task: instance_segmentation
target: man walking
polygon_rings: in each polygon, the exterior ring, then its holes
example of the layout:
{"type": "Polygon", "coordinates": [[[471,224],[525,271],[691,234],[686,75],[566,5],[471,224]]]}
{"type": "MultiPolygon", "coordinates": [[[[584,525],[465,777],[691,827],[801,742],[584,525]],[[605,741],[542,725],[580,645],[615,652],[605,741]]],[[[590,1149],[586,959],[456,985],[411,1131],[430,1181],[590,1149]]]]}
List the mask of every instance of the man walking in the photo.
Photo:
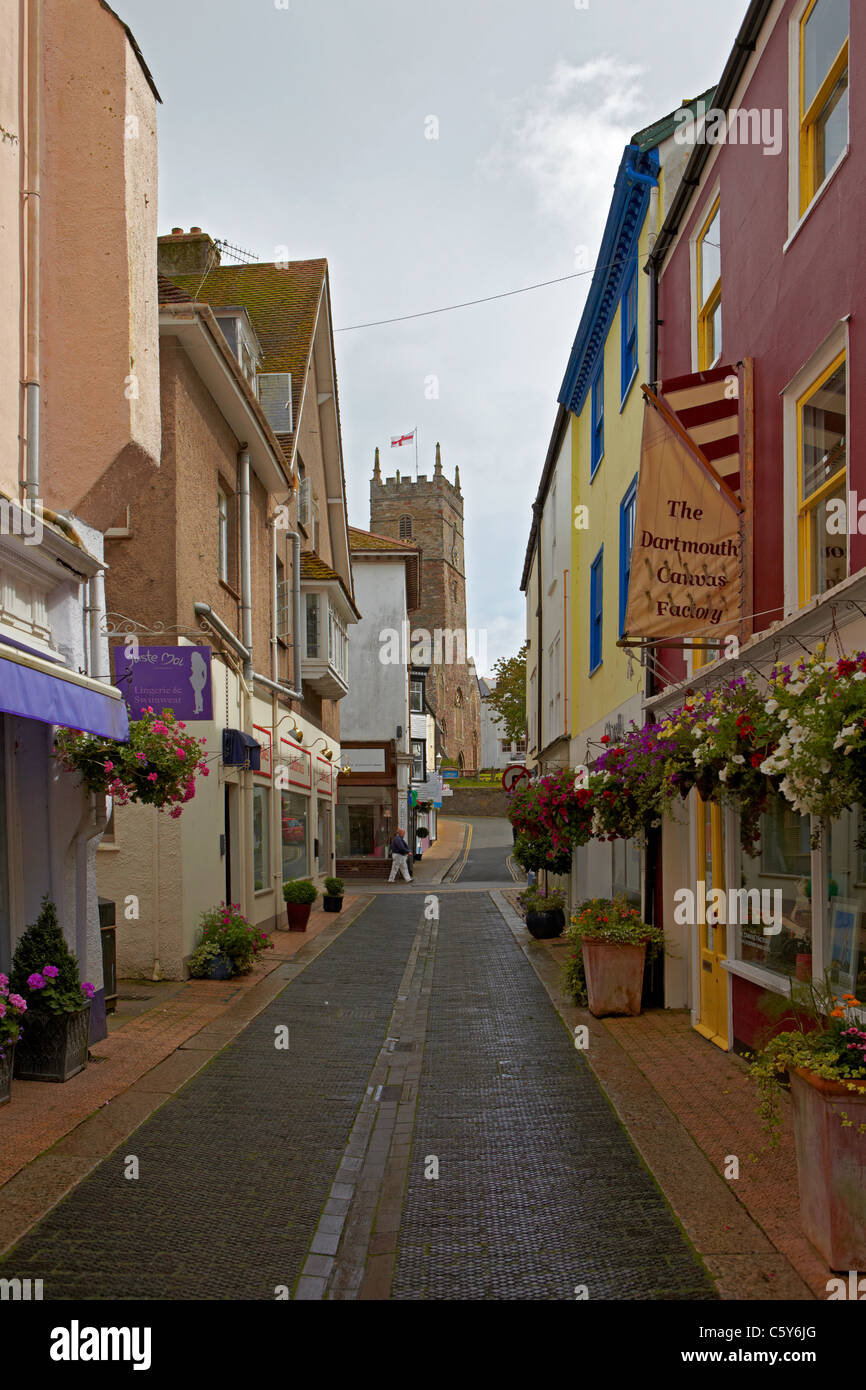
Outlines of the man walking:
{"type": "Polygon", "coordinates": [[[405,828],[398,828],[395,836],[391,843],[392,863],[389,882],[394,882],[398,871],[402,873],[404,879],[409,882],[413,882],[413,876],[408,872],[409,846],[405,839],[405,828]]]}

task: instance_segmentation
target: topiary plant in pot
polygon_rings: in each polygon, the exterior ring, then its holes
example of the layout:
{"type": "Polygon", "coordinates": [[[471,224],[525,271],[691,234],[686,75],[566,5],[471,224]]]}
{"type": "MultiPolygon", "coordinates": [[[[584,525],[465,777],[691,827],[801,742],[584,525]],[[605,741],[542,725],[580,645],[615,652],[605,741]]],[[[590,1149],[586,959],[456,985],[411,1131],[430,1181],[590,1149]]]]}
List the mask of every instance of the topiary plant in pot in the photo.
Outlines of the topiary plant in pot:
{"type": "Polygon", "coordinates": [[[342,911],[344,888],[344,880],[338,877],[326,877],[324,883],[323,909],[327,912],[338,912],[342,911]]]}
{"type": "Polygon", "coordinates": [[[312,905],[318,896],[318,891],[310,879],[294,879],[283,884],[283,895],[287,911],[288,931],[306,931],[312,905]]]}
{"type": "Polygon", "coordinates": [[[27,1013],[15,1051],[14,1074],[20,1079],[64,1082],[87,1066],[91,1001],[96,991],[90,982],[80,983],[77,960],[69,949],[59,925],[55,905],[45,896],[37,921],[27,928],[17,945],[13,959],[10,983],[12,991],[25,1001],[27,1013]]]}
{"type": "Polygon", "coordinates": [[[518,896],[518,901],[524,912],[526,927],[535,939],[552,939],[561,935],[565,926],[565,894],[560,891],[545,892],[535,887],[522,891],[518,896]]]}

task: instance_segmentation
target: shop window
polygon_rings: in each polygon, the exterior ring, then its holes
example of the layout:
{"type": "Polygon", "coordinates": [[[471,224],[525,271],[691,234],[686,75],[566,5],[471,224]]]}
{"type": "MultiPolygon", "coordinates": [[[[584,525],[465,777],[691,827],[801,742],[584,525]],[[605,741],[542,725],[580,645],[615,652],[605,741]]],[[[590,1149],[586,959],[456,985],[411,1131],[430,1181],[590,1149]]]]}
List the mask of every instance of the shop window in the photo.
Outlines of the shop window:
{"type": "Polygon", "coordinates": [[[309,799],[296,793],[284,791],[281,794],[281,817],[282,873],[283,881],[307,876],[309,869],[309,799]]]}
{"type": "Polygon", "coordinates": [[[593,477],[602,459],[604,452],[604,369],[602,363],[593,383],[591,407],[591,460],[590,477],[593,477]]]}
{"type": "Polygon", "coordinates": [[[774,797],[761,819],[761,843],[756,857],[741,855],[740,888],[768,896],[741,900],[740,919],[748,912],[748,921],[740,924],[740,958],[783,976],[809,980],[812,976],[812,937],[813,915],[810,841],[811,827],[809,818],[799,815],[782,797],[774,797]],[[771,935],[764,935],[764,927],[777,924],[770,920],[779,906],[781,931],[771,935]],[[765,920],[760,920],[762,905],[765,910],[765,920]]]}
{"type": "Polygon", "coordinates": [[[698,366],[700,370],[708,370],[721,360],[722,342],[720,224],[720,201],[717,199],[699,234],[697,244],[698,366]]]}
{"type": "Polygon", "coordinates": [[[799,61],[800,83],[799,106],[800,180],[800,215],[806,211],[848,144],[849,32],[849,0],[811,0],[805,10],[799,26],[799,61]]]}
{"type": "Polygon", "coordinates": [[[338,859],[363,856],[386,857],[393,834],[391,827],[391,802],[382,800],[373,794],[372,799],[358,802],[352,801],[342,801],[336,808],[336,851],[338,859]]]}
{"type": "Polygon", "coordinates": [[[599,667],[602,661],[603,583],[603,546],[591,565],[590,576],[590,659],[589,668],[591,673],[599,667]]]}
{"type": "Polygon", "coordinates": [[[261,786],[255,786],[253,794],[253,856],[254,890],[258,892],[266,890],[270,887],[269,878],[270,874],[269,851],[269,789],[261,786]]]}
{"type": "Polygon", "coordinates": [[[636,266],[633,266],[622,297],[621,306],[621,395],[624,402],[637,370],[637,279],[636,266]]]}
{"type": "Polygon", "coordinates": [[[847,524],[839,524],[837,518],[844,515],[847,489],[847,363],[843,353],[821,375],[797,402],[797,440],[799,508],[799,584],[801,605],[838,584],[847,576],[848,562],[847,524]]]}
{"type": "Polygon", "coordinates": [[[863,849],[858,846],[858,834],[862,821],[862,808],[844,813],[841,817],[827,826],[824,838],[826,911],[824,925],[824,957],[825,967],[838,994],[852,993],[862,1000],[866,986],[866,868],[863,849]]]}

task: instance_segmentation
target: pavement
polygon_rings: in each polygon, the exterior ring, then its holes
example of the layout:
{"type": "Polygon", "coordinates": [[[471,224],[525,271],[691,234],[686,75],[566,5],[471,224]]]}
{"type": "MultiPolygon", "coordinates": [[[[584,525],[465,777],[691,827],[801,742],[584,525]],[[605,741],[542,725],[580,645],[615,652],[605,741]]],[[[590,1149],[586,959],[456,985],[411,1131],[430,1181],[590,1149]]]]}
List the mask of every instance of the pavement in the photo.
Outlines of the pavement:
{"type": "Polygon", "coordinates": [[[441,821],[438,854],[423,856],[415,884],[381,882],[348,898],[339,916],[314,911],[307,934],[278,933],[277,949],[245,980],[131,988],[111,1036],[92,1051],[103,1059],[63,1086],[15,1082],[13,1102],[0,1113],[2,1276],[43,1278],[46,1298],[513,1300],[825,1299],[828,1270],[799,1232],[796,1175],[789,1116],[777,1151],[763,1154],[754,1093],[740,1060],[710,1046],[675,1011],[651,1011],[637,1019],[594,1020],[560,993],[564,942],[535,942],[516,913],[509,823],[441,821]],[[579,1022],[588,1028],[589,1048],[575,1048],[573,1030],[579,1022]],[[725,1177],[731,1154],[740,1157],[737,1181],[725,1177]]]}

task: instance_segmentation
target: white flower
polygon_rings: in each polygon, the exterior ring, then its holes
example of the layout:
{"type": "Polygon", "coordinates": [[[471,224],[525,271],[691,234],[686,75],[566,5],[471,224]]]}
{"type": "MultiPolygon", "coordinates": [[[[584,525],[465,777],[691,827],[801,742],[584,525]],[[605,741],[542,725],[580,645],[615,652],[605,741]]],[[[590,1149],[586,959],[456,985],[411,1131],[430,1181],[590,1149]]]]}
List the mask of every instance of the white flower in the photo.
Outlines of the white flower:
{"type": "Polygon", "coordinates": [[[771,699],[766,702],[765,707],[768,713],[774,713],[778,708],[778,703],[775,699],[771,699]]]}
{"type": "Polygon", "coordinates": [[[721,768],[718,774],[720,782],[727,782],[728,772],[726,768],[721,768]]]}
{"type": "Polygon", "coordinates": [[[859,670],[853,674],[852,679],[855,681],[861,681],[866,680],[866,672],[859,670]]]}
{"type": "Polygon", "coordinates": [[[733,763],[738,764],[744,764],[745,760],[744,756],[740,755],[733,755],[732,759],[733,763]]]}

